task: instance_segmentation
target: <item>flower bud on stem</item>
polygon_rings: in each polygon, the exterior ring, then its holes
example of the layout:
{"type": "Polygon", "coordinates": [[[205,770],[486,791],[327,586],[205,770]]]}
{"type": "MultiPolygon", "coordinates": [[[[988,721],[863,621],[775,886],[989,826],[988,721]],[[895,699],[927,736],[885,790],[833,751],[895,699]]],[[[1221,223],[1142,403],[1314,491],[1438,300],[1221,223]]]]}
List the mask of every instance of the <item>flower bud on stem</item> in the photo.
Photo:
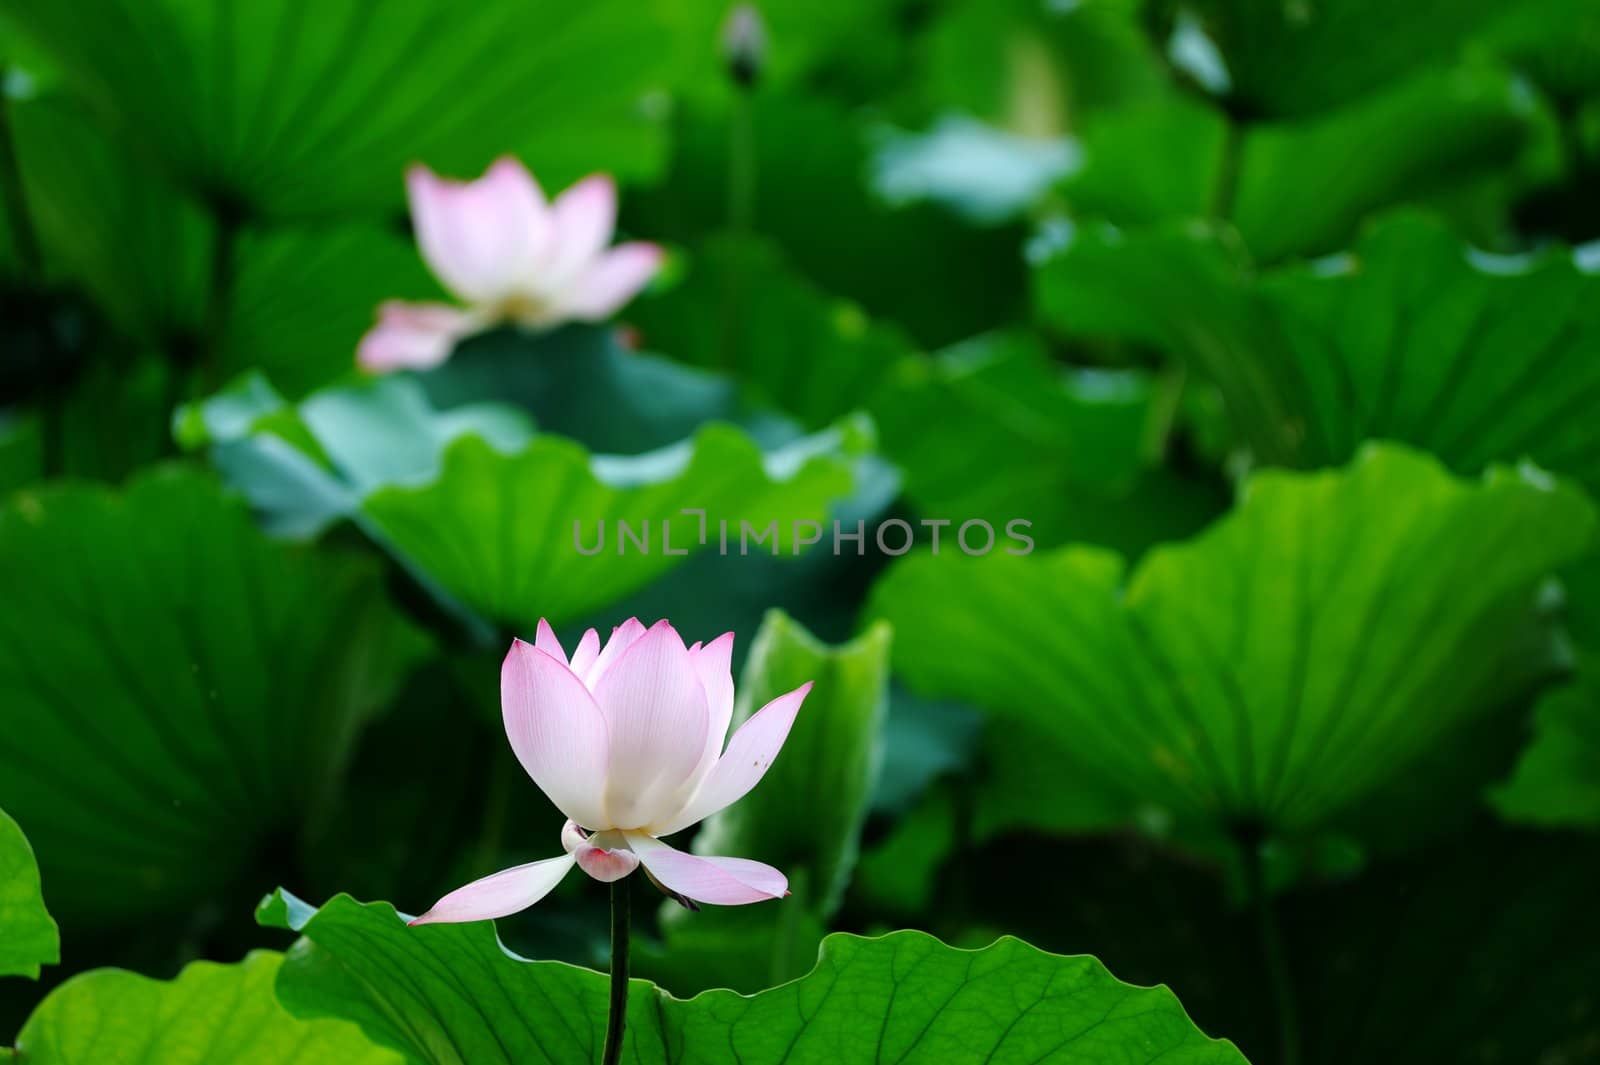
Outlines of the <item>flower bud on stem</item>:
{"type": "Polygon", "coordinates": [[[740,89],[747,91],[759,81],[766,50],[766,31],[759,12],[753,4],[743,3],[734,7],[729,13],[722,30],[722,49],[730,77],[740,89]]]}

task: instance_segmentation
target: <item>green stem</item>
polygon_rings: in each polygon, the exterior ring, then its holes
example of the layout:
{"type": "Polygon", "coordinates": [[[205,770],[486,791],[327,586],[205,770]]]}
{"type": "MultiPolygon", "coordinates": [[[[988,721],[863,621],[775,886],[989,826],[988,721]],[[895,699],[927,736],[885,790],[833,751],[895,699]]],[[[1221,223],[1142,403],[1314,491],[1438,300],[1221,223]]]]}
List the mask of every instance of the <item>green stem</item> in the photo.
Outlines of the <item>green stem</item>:
{"type": "Polygon", "coordinates": [[[1187,377],[1187,365],[1181,361],[1168,363],[1157,379],[1157,386],[1147,421],[1145,434],[1141,449],[1146,460],[1158,465],[1165,461],[1171,436],[1177,421],[1187,377]]]}
{"type": "Polygon", "coordinates": [[[611,883],[611,956],[610,997],[606,1036],[601,1065],[616,1065],[620,1060],[625,1029],[629,974],[629,935],[630,931],[629,894],[630,878],[624,877],[611,883]]]}
{"type": "Polygon", "coordinates": [[[229,207],[219,206],[213,210],[214,225],[211,266],[211,284],[201,343],[199,379],[204,393],[214,391],[221,386],[221,352],[231,311],[237,272],[237,242],[242,223],[241,213],[229,207]]]}
{"type": "Polygon", "coordinates": [[[729,158],[727,182],[727,226],[735,238],[732,250],[733,257],[724,293],[721,364],[729,370],[737,369],[741,320],[743,311],[744,277],[747,266],[747,237],[753,230],[757,162],[755,145],[753,105],[749,88],[742,85],[736,88],[729,130],[729,158]]]}
{"type": "Polygon", "coordinates": [[[1275,903],[1266,885],[1259,839],[1249,835],[1240,837],[1240,848],[1251,905],[1255,912],[1259,941],[1278,1026],[1280,1065],[1298,1065],[1300,1058],[1300,1045],[1298,1013],[1286,951],[1277,918],[1275,903]]]}
{"type": "Polygon", "coordinates": [[[728,220],[730,229],[739,234],[747,234],[753,227],[753,220],[757,164],[754,131],[754,110],[750,89],[740,88],[735,94],[730,132],[729,178],[728,197],[728,220]]]}
{"type": "MultiPolygon", "coordinates": [[[[237,272],[237,243],[244,215],[223,199],[211,201],[212,233],[209,291],[197,335],[186,336],[169,371],[164,390],[163,404],[170,417],[184,400],[196,401],[218,390],[222,383],[222,350],[232,306],[237,272]]],[[[169,437],[168,448],[175,447],[175,441],[169,437]]]]}
{"type": "Polygon", "coordinates": [[[1224,115],[1225,135],[1217,180],[1214,190],[1210,213],[1215,220],[1228,220],[1232,213],[1237,193],[1243,144],[1247,129],[1245,121],[1233,115],[1224,115]]]}

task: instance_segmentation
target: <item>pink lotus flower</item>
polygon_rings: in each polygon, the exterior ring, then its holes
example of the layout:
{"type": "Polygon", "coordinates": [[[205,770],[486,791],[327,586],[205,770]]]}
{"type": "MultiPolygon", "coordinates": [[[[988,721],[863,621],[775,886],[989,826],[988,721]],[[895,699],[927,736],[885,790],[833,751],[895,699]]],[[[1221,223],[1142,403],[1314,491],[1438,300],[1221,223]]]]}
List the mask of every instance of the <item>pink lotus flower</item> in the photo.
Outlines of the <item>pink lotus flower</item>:
{"type": "Polygon", "coordinates": [[[692,826],[741,798],[759,782],[785,741],[810,682],[771,701],[740,727],[723,750],[735,700],[730,661],[734,633],[689,648],[665,619],[648,629],[632,618],[617,629],[602,649],[594,629],[584,633],[570,660],[547,623],[540,620],[534,645],[516,639],[502,666],[502,711],[508,738],[520,763],[549,799],[569,818],[561,837],[566,854],[497,872],[448,894],[410,924],[472,921],[506,916],[529,907],[549,893],[576,864],[597,881],[612,882],[642,867],[659,886],[682,899],[721,905],[747,904],[786,895],[785,874],[762,863],[734,857],[697,856],[671,847],[659,838],[692,826]]]}
{"type": "Polygon", "coordinates": [[[422,256],[435,276],[465,307],[436,303],[385,302],[379,307],[377,324],[360,340],[356,361],[368,371],[383,372],[405,368],[425,369],[443,363],[459,340],[507,321],[540,330],[570,320],[602,321],[628,302],[659,269],[663,253],[654,243],[632,242],[608,248],[616,222],[616,189],[611,177],[599,174],[583,179],[548,204],[534,177],[519,160],[508,156],[495,161],[480,179],[464,183],[441,178],[422,165],[413,165],[406,175],[411,214],[422,256]]]}

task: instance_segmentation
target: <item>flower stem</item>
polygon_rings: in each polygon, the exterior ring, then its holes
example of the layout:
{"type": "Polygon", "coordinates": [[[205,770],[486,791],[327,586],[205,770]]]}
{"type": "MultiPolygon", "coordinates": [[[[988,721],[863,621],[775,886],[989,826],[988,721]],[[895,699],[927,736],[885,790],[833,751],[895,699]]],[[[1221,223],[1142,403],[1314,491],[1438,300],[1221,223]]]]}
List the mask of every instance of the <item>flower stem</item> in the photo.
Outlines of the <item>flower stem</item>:
{"type": "Polygon", "coordinates": [[[1278,1025],[1279,1045],[1279,1060],[1282,1065],[1298,1065],[1300,1057],[1298,1011],[1287,956],[1277,918],[1277,909],[1266,880],[1261,853],[1260,838],[1254,833],[1244,833],[1239,840],[1246,881],[1246,886],[1255,914],[1261,952],[1278,1025]]]}
{"type": "Polygon", "coordinates": [[[222,385],[222,347],[226,334],[232,307],[237,275],[237,245],[243,222],[242,212],[230,203],[220,200],[213,208],[214,225],[211,255],[211,284],[203,327],[200,356],[200,383],[202,394],[216,389],[222,385]]]}
{"type": "Polygon", "coordinates": [[[728,220],[729,228],[741,236],[753,231],[757,172],[754,105],[749,88],[742,87],[735,93],[729,133],[728,220]]]}
{"type": "Polygon", "coordinates": [[[1225,113],[1225,135],[1219,171],[1213,191],[1210,213],[1214,219],[1227,220],[1232,216],[1238,189],[1241,160],[1247,128],[1245,118],[1225,113]]]}
{"type": "Polygon", "coordinates": [[[1167,364],[1158,377],[1141,447],[1144,459],[1157,465],[1165,462],[1178,417],[1187,380],[1187,365],[1181,361],[1167,364]]]}
{"type": "Polygon", "coordinates": [[[629,941],[630,925],[629,878],[624,877],[611,883],[611,965],[609,1010],[602,1065],[617,1065],[620,1059],[625,1028],[629,977],[629,941]]]}
{"type": "Polygon", "coordinates": [[[740,84],[735,90],[729,129],[726,224],[734,238],[731,251],[732,258],[723,296],[721,366],[729,370],[737,369],[739,363],[745,280],[749,259],[748,239],[753,231],[757,159],[754,125],[754,110],[750,86],[740,84]]]}

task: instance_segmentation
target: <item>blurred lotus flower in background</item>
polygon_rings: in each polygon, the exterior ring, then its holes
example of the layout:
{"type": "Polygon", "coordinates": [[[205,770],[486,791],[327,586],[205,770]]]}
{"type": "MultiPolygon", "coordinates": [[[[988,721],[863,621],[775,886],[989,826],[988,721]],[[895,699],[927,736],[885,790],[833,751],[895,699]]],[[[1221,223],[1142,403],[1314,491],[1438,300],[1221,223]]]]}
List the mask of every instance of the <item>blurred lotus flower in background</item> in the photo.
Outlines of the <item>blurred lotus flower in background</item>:
{"type": "Polygon", "coordinates": [[[632,242],[610,247],[616,221],[616,188],[609,175],[590,175],[548,202],[532,174],[514,157],[501,157],[476,181],[462,182],[441,178],[423,165],[413,165],[405,175],[412,219],[422,256],[440,283],[466,306],[388,301],[379,306],[377,323],[359,342],[357,362],[373,372],[428,368],[446,361],[458,340],[506,322],[540,330],[568,321],[601,321],[616,312],[644,286],[661,266],[662,250],[652,243],[632,242]]]}
{"type": "Polygon", "coordinates": [[[585,633],[569,659],[547,623],[540,620],[534,645],[516,639],[502,666],[502,709],[508,740],[523,767],[550,800],[569,818],[561,837],[567,854],[497,872],[448,894],[410,924],[475,921],[505,916],[529,907],[549,893],[576,864],[597,881],[614,882],[641,866],[658,886],[684,903],[736,905],[783,897],[788,889],[785,874],[762,863],[734,857],[701,856],[679,851],[659,839],[693,825],[740,799],[758,783],[784,744],[810,683],[777,697],[746,721],[723,750],[735,700],[730,663],[734,633],[689,648],[665,619],[648,629],[632,618],[615,630],[603,649],[593,628],[585,633]]]}

